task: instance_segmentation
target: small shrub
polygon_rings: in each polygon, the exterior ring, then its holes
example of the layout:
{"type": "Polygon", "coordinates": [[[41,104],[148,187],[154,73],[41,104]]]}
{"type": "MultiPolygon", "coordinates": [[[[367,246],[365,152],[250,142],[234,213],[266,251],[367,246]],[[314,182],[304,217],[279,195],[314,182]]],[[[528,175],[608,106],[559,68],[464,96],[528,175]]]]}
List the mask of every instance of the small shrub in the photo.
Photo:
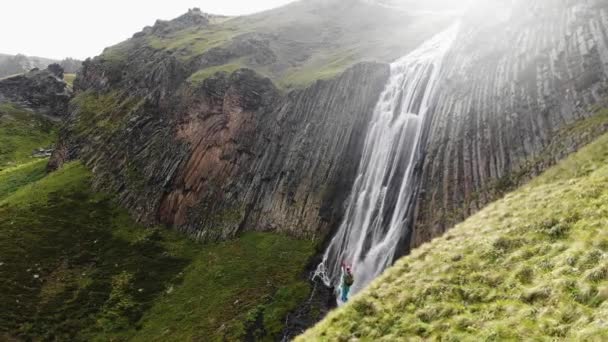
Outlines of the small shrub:
{"type": "Polygon", "coordinates": [[[113,331],[127,329],[135,320],[139,318],[139,312],[140,306],[133,296],[134,290],[133,286],[134,278],[133,274],[124,271],[113,277],[111,281],[111,291],[110,296],[103,309],[103,313],[98,321],[100,328],[105,331],[113,331]]]}
{"type": "Polygon", "coordinates": [[[429,323],[439,318],[443,317],[443,313],[442,312],[443,308],[439,305],[430,305],[418,310],[416,313],[416,315],[422,322],[429,323]]]}
{"type": "Polygon", "coordinates": [[[520,281],[523,284],[530,284],[534,276],[534,272],[532,268],[528,266],[524,266],[517,271],[515,275],[516,279],[520,281]]]}
{"type": "Polygon", "coordinates": [[[540,261],[538,265],[540,269],[545,270],[543,271],[548,271],[552,270],[555,266],[552,261],[549,260],[549,259],[545,259],[541,261],[540,261]]]}
{"type": "Polygon", "coordinates": [[[411,331],[418,336],[423,337],[427,337],[429,336],[431,332],[431,328],[428,324],[419,322],[415,322],[417,323],[413,323],[411,327],[411,331]]]}
{"type": "Polygon", "coordinates": [[[576,266],[579,259],[579,255],[571,255],[566,257],[566,264],[569,266],[574,267],[576,266]]]}
{"type": "Polygon", "coordinates": [[[465,316],[459,316],[455,318],[455,324],[458,329],[462,330],[466,330],[470,327],[474,326],[475,321],[469,317],[465,316]]]}
{"type": "Polygon", "coordinates": [[[597,289],[593,286],[586,285],[582,284],[584,285],[577,286],[571,289],[571,294],[574,300],[579,303],[585,305],[593,305],[595,296],[597,295],[597,289]]]}
{"type": "Polygon", "coordinates": [[[594,267],[598,264],[601,259],[603,255],[603,253],[599,250],[595,249],[595,250],[590,251],[586,254],[581,263],[580,266],[583,269],[589,269],[594,267]]]}
{"type": "MultiPolygon", "coordinates": [[[[566,220],[561,221],[556,218],[552,218],[543,221],[536,225],[536,231],[545,235],[554,240],[559,239],[566,237],[571,228],[571,225],[566,218],[566,220]]],[[[570,218],[570,221],[575,220],[573,219],[579,220],[575,218],[570,218]]]]}
{"type": "Polygon", "coordinates": [[[582,314],[573,306],[569,306],[567,307],[562,309],[559,313],[559,318],[561,323],[568,324],[575,322],[576,320],[580,318],[580,314],[582,314]]]}
{"type": "Polygon", "coordinates": [[[562,338],[566,337],[570,329],[569,325],[559,324],[555,322],[551,322],[549,323],[545,323],[541,324],[541,328],[544,332],[546,335],[555,337],[562,338]]]}
{"type": "Polygon", "coordinates": [[[604,252],[608,252],[608,239],[604,238],[596,242],[596,247],[604,252]]]}
{"type": "Polygon", "coordinates": [[[533,303],[537,301],[546,299],[550,297],[552,293],[552,289],[546,286],[540,286],[528,290],[523,293],[520,298],[523,301],[529,303],[533,303]]]}
{"type": "Polygon", "coordinates": [[[597,267],[587,272],[586,277],[585,275],[586,280],[593,282],[597,282],[608,279],[608,265],[604,265],[597,267]]]}
{"type": "Polygon", "coordinates": [[[492,246],[494,249],[504,253],[508,252],[519,247],[523,244],[521,240],[519,239],[503,237],[499,237],[499,238],[495,240],[492,244],[492,246]]]}
{"type": "Polygon", "coordinates": [[[572,225],[581,220],[581,216],[580,212],[576,211],[574,211],[569,213],[564,217],[563,221],[567,223],[572,225]]]}
{"type": "Polygon", "coordinates": [[[469,287],[465,286],[460,288],[459,294],[463,301],[467,303],[478,303],[485,302],[489,293],[488,289],[479,287],[469,287]]]}
{"type": "Polygon", "coordinates": [[[375,308],[374,304],[367,300],[363,299],[359,299],[353,303],[353,307],[360,315],[365,316],[374,315],[376,312],[376,308],[375,308]]]}

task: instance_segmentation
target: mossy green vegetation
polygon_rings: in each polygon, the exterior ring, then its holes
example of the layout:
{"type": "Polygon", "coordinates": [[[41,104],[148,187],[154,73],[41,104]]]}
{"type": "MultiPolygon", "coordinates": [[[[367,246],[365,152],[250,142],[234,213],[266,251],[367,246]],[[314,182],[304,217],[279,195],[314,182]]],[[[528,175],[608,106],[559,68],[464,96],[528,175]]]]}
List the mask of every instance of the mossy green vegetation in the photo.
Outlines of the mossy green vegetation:
{"type": "Polygon", "coordinates": [[[114,203],[111,195],[91,191],[91,173],[79,163],[73,163],[37,181],[42,163],[38,162],[5,171],[0,174],[0,190],[7,194],[0,198],[0,307],[0,336],[28,340],[148,340],[167,341],[191,339],[210,340],[240,340],[247,334],[257,333],[264,338],[272,339],[280,332],[285,314],[307,295],[308,287],[300,274],[313,250],[313,243],[267,233],[246,233],[234,240],[216,244],[201,245],[171,230],[145,228],[132,221],[126,212],[114,203]],[[262,321],[250,318],[262,312],[262,321]]]}
{"type": "Polygon", "coordinates": [[[224,24],[189,28],[173,32],[164,36],[150,35],[146,37],[148,44],[155,49],[164,50],[171,52],[181,59],[187,60],[228,42],[238,34],[242,34],[248,31],[244,28],[240,28],[225,22],[224,24]]]}
{"type": "Polygon", "coordinates": [[[143,102],[140,98],[121,96],[118,91],[113,91],[106,93],[97,93],[93,91],[87,91],[79,94],[72,100],[72,104],[78,107],[78,112],[77,121],[75,127],[75,133],[80,134],[87,134],[94,131],[108,133],[112,133],[123,125],[133,110],[137,109],[143,102]]]}
{"type": "Polygon", "coordinates": [[[206,79],[215,74],[219,72],[224,72],[230,74],[239,69],[243,66],[239,63],[230,63],[223,65],[202,69],[193,74],[188,78],[188,82],[195,85],[202,83],[206,79]]]}
{"type": "Polygon", "coordinates": [[[608,134],[560,163],[527,185],[497,201],[434,241],[424,245],[400,260],[345,306],[331,313],[318,325],[299,337],[299,341],[369,340],[381,338],[385,340],[549,340],[554,339],[577,340],[608,340],[608,229],[608,134]]]}
{"type": "Polygon", "coordinates": [[[145,315],[141,321],[141,328],[128,336],[136,341],[197,340],[240,340],[249,332],[273,341],[280,334],[286,314],[307,297],[309,289],[308,285],[299,277],[305,262],[312,253],[312,243],[269,234],[247,233],[237,240],[206,246],[185,270],[181,284],[174,287],[170,284],[166,292],[145,315]],[[263,314],[261,324],[256,323],[259,314],[263,314]]]}
{"type": "MultiPolygon", "coordinates": [[[[242,59],[240,64],[270,78],[282,89],[303,88],[318,80],[332,78],[357,63],[365,61],[390,62],[404,55],[453,22],[452,18],[430,14],[412,16],[371,2],[305,1],[296,1],[283,7],[247,16],[214,18],[207,24],[187,26],[159,22],[151,29],[140,32],[132,38],[105,50],[100,60],[107,63],[108,70],[114,70],[126,66],[126,59],[136,59],[141,48],[149,48],[174,57],[188,66],[204,65],[214,67],[218,64],[232,64],[234,59],[242,59]]],[[[200,80],[213,73],[204,71],[196,77],[200,80]]]]}
{"type": "Polygon", "coordinates": [[[66,83],[67,83],[69,87],[72,87],[73,85],[74,79],[76,78],[76,74],[64,74],[64,78],[63,78],[66,83]]]}
{"type": "Polygon", "coordinates": [[[2,103],[0,106],[0,171],[9,167],[15,166],[32,160],[32,151],[38,148],[47,148],[53,145],[57,135],[57,128],[55,123],[20,107],[16,105],[8,103],[2,103]]]}
{"type": "Polygon", "coordinates": [[[40,159],[27,163],[23,164],[0,171],[0,201],[20,188],[26,185],[41,179],[46,175],[46,169],[47,159],[40,159]]]}
{"type": "Polygon", "coordinates": [[[337,53],[327,56],[316,56],[316,61],[305,66],[293,68],[290,72],[278,80],[278,84],[285,88],[300,88],[309,85],[318,80],[323,80],[330,79],[337,76],[348,68],[356,63],[357,59],[353,53],[345,52],[337,53]]]}

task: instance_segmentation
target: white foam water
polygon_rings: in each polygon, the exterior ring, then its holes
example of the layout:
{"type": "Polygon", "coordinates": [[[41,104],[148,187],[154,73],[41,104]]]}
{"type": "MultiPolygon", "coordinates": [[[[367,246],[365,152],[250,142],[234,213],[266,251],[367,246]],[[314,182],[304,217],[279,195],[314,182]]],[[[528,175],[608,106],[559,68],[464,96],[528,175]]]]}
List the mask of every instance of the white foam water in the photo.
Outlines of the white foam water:
{"type": "Polygon", "coordinates": [[[339,294],[343,262],[352,266],[355,281],[351,289],[351,294],[358,292],[368,284],[393,262],[399,245],[408,229],[405,223],[413,196],[412,185],[412,176],[418,150],[424,119],[435,90],[444,58],[456,36],[459,25],[455,25],[425,43],[413,52],[391,64],[390,78],[374,110],[373,118],[367,133],[356,180],[353,185],[342,222],[326,250],[322,262],[315,273],[328,286],[334,286],[339,294]]]}

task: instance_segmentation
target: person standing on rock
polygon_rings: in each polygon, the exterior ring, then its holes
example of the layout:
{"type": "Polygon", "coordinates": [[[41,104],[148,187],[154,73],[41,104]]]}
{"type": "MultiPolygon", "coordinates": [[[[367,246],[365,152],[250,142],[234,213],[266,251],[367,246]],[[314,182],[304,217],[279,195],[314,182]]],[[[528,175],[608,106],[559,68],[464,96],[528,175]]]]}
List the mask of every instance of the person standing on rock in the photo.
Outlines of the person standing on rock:
{"type": "Polygon", "coordinates": [[[343,271],[341,289],[341,301],[345,303],[348,299],[348,295],[351,287],[354,282],[354,278],[353,276],[351,267],[343,263],[342,265],[343,271]]]}

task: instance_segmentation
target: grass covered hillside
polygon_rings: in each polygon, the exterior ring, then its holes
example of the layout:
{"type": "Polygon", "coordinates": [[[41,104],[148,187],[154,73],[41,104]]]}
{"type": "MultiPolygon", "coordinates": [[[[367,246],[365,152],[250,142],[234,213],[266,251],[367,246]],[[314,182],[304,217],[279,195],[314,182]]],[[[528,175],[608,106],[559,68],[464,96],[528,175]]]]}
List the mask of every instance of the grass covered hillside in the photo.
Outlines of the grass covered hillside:
{"type": "Polygon", "coordinates": [[[322,322],[299,337],[297,341],[404,340],[480,341],[487,340],[548,340],[563,339],[576,341],[591,340],[608,340],[608,135],[605,135],[543,174],[527,185],[499,200],[432,242],[425,245],[403,258],[345,306],[329,314],[322,322]]]}
{"type": "Polygon", "coordinates": [[[230,71],[238,67],[247,67],[271,78],[276,84],[285,88],[305,86],[316,80],[331,78],[359,61],[372,61],[389,62],[404,55],[451,23],[452,18],[444,14],[424,11],[413,13],[396,10],[364,0],[300,0],[279,8],[248,16],[234,17],[224,17],[210,16],[208,22],[196,18],[202,13],[194,11],[172,21],[159,21],[152,27],[148,27],[129,40],[105,50],[101,58],[110,62],[133,59],[142,48],[149,48],[166,53],[200,71],[193,79],[198,80],[219,71],[230,71]]]}
{"type": "Polygon", "coordinates": [[[18,166],[23,163],[33,161],[32,156],[33,150],[40,148],[47,148],[54,144],[57,134],[57,124],[38,115],[32,112],[10,103],[0,103],[0,172],[6,168],[18,166]]]}
{"type": "Polygon", "coordinates": [[[147,229],[133,222],[125,211],[115,205],[110,195],[93,192],[90,187],[91,173],[78,163],[72,163],[43,178],[44,160],[0,171],[0,308],[0,340],[120,341],[241,340],[247,336],[270,340],[279,337],[286,314],[308,295],[309,288],[300,275],[313,249],[313,242],[296,240],[273,234],[247,233],[234,240],[216,244],[203,245],[195,243],[176,233],[162,229],[147,229]]]}

